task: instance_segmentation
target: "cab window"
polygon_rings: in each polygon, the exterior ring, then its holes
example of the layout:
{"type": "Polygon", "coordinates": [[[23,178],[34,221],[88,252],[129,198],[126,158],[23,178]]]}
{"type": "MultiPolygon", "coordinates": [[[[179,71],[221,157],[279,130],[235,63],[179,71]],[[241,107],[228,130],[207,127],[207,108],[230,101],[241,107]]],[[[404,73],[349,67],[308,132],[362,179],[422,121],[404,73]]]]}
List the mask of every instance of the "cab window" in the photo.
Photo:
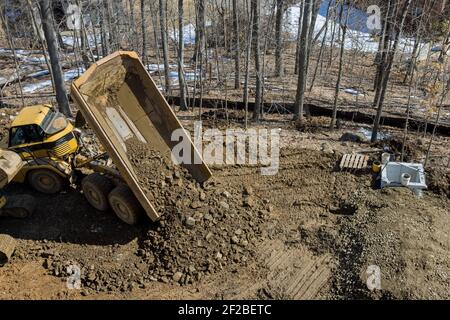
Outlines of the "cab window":
{"type": "Polygon", "coordinates": [[[34,125],[29,125],[25,126],[17,127],[11,129],[10,138],[11,136],[10,145],[11,147],[27,143],[34,143],[42,141],[44,134],[42,130],[38,126],[34,125]]]}

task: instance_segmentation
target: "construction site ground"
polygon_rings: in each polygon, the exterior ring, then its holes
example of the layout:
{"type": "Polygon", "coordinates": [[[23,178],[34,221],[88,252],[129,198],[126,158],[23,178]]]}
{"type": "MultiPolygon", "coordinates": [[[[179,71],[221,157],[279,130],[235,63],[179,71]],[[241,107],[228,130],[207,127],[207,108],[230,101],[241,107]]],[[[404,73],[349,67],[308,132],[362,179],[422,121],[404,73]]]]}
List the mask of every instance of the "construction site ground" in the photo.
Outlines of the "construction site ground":
{"type": "MultiPolygon", "coordinates": [[[[340,171],[338,167],[341,156],[346,153],[366,152],[375,160],[381,153],[372,152],[388,146],[394,149],[402,136],[402,130],[384,127],[382,131],[392,139],[375,145],[365,142],[340,141],[344,132],[358,132],[364,125],[348,122],[342,123],[340,130],[328,131],[329,118],[315,118],[305,130],[299,131],[286,116],[268,115],[266,120],[258,124],[250,123],[251,128],[281,128],[280,168],[278,174],[264,177],[256,166],[213,166],[214,183],[205,196],[216,198],[219,204],[212,215],[203,214],[200,218],[203,222],[192,229],[181,225],[173,229],[184,239],[194,239],[191,252],[215,250],[208,240],[193,237],[209,230],[223,241],[231,243],[227,260],[214,251],[211,256],[219,262],[201,272],[202,277],[190,279],[186,274],[197,274],[193,265],[180,272],[170,272],[170,264],[163,268],[155,262],[166,252],[158,251],[150,237],[163,235],[164,224],[145,221],[136,227],[122,224],[111,212],[99,212],[92,208],[78,191],[69,189],[58,195],[44,195],[35,193],[25,185],[9,185],[7,193],[26,193],[36,195],[39,204],[34,215],[24,220],[1,219],[0,232],[17,238],[17,249],[10,263],[0,268],[0,299],[295,299],[417,299],[450,299],[450,253],[449,142],[449,137],[436,136],[427,176],[429,189],[419,198],[406,188],[378,189],[371,171],[357,172],[340,171]],[[80,265],[82,289],[68,289],[67,284],[67,265],[80,265]],[[370,291],[367,286],[367,267],[377,265],[381,273],[381,290],[370,291]],[[244,249],[244,241],[236,241],[236,237],[248,240],[244,249]],[[248,200],[249,195],[255,199],[251,204],[248,200]]],[[[410,133],[406,150],[411,160],[422,161],[431,135],[410,133]]],[[[222,119],[210,119],[203,122],[203,127],[242,127],[241,123],[227,123],[222,119]]],[[[194,117],[188,112],[178,114],[187,129],[192,130],[194,117]]],[[[184,244],[171,239],[170,248],[166,248],[173,258],[184,244]]]]}

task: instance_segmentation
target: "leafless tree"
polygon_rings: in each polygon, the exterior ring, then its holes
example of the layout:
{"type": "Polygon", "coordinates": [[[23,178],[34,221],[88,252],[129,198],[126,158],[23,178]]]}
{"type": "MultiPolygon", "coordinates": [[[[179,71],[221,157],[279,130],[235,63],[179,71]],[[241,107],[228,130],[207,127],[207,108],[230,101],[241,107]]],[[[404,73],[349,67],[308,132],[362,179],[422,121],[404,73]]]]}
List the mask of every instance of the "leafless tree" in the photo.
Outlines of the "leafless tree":
{"type": "Polygon", "coordinates": [[[67,116],[72,116],[66,91],[64,81],[64,79],[59,59],[58,51],[58,47],[51,10],[50,1],[48,0],[40,0],[40,5],[42,25],[47,45],[53,75],[55,83],[56,97],[60,111],[67,116]]]}

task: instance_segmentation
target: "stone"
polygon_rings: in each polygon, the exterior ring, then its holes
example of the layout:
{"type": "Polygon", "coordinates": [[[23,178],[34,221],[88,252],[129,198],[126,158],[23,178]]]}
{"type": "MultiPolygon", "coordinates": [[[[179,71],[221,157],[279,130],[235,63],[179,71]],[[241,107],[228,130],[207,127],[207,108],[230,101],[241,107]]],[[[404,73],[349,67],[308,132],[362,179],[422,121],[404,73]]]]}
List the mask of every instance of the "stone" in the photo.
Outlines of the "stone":
{"type": "Polygon", "coordinates": [[[239,238],[235,235],[231,237],[231,242],[234,244],[239,244],[239,238]]]}
{"type": "Polygon", "coordinates": [[[197,209],[202,207],[204,205],[199,201],[195,201],[193,202],[192,202],[190,206],[191,206],[192,209],[197,209]]]}
{"type": "Polygon", "coordinates": [[[183,276],[183,273],[179,272],[175,272],[172,279],[174,280],[172,281],[179,283],[183,276]]]}
{"type": "Polygon", "coordinates": [[[232,197],[231,193],[230,193],[227,191],[223,191],[222,194],[225,198],[231,198],[232,197]]]}
{"type": "Polygon", "coordinates": [[[209,232],[205,237],[205,238],[208,242],[213,236],[213,233],[209,232]]]}
{"type": "Polygon", "coordinates": [[[359,132],[345,132],[340,138],[341,141],[360,142],[368,142],[368,139],[363,133],[359,132]]]}
{"type": "Polygon", "coordinates": [[[328,155],[334,154],[334,151],[332,147],[331,147],[329,143],[325,142],[323,144],[322,142],[321,148],[322,152],[326,153],[324,154],[330,154],[328,155]]]}
{"type": "Polygon", "coordinates": [[[221,208],[225,210],[229,210],[229,208],[230,208],[228,203],[224,201],[221,201],[219,204],[221,208]]]}
{"type": "Polygon", "coordinates": [[[165,276],[163,276],[162,278],[161,276],[161,281],[164,283],[169,283],[169,279],[165,276]]]}
{"type": "Polygon", "coordinates": [[[253,193],[253,188],[250,186],[244,186],[244,194],[247,195],[252,195],[253,193]]]}
{"type": "Polygon", "coordinates": [[[197,222],[198,221],[202,220],[204,216],[202,212],[197,212],[194,214],[194,218],[197,222]]]}
{"type": "Polygon", "coordinates": [[[194,227],[196,222],[196,220],[192,217],[187,217],[187,219],[185,221],[186,226],[190,227],[194,227]]]}
{"type": "Polygon", "coordinates": [[[244,206],[252,208],[253,207],[256,205],[256,201],[253,196],[249,196],[244,199],[244,206]]]}

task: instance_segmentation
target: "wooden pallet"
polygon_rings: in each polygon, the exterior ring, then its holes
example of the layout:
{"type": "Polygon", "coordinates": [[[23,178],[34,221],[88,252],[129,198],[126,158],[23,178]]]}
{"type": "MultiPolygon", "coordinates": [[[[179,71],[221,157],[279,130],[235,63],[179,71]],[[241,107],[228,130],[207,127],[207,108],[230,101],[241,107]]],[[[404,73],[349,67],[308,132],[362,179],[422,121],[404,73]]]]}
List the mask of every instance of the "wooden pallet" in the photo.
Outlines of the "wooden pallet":
{"type": "Polygon", "coordinates": [[[341,170],[359,170],[367,168],[368,164],[369,156],[360,154],[345,154],[342,158],[339,166],[341,170]]]}

